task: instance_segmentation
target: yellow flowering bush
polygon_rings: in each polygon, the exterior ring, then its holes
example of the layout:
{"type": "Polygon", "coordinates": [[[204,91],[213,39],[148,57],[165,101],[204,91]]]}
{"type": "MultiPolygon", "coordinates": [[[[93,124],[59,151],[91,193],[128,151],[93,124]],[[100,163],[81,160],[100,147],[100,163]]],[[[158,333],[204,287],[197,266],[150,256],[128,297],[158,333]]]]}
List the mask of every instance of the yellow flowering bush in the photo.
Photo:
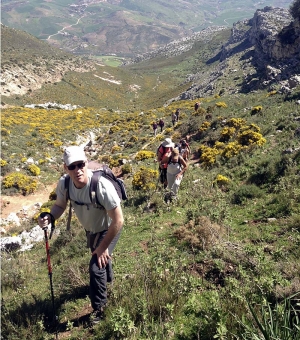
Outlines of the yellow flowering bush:
{"type": "Polygon", "coordinates": [[[204,145],[201,145],[198,150],[198,151],[200,154],[200,162],[206,167],[212,166],[216,161],[219,152],[216,148],[212,148],[204,145]]]}
{"type": "Polygon", "coordinates": [[[108,164],[112,161],[112,157],[109,155],[104,155],[100,157],[99,161],[104,163],[108,164]]]}
{"type": "Polygon", "coordinates": [[[120,129],[120,127],[116,125],[112,126],[111,125],[109,132],[109,134],[112,134],[119,131],[120,129]]]}
{"type": "Polygon", "coordinates": [[[46,162],[44,159],[39,159],[38,162],[38,164],[42,165],[43,164],[46,162]]]}
{"type": "Polygon", "coordinates": [[[245,123],[246,125],[246,121],[244,119],[240,118],[232,118],[226,122],[226,125],[232,127],[236,128],[237,129],[241,128],[245,123]]]}
{"type": "Polygon", "coordinates": [[[28,166],[28,169],[32,175],[36,176],[40,175],[40,173],[41,171],[39,167],[34,164],[32,164],[28,166]]]}
{"type": "Polygon", "coordinates": [[[256,132],[260,132],[260,129],[256,124],[252,123],[250,125],[243,128],[245,130],[251,129],[252,130],[256,132]]]}
{"type": "Polygon", "coordinates": [[[262,106],[254,106],[253,108],[252,106],[251,113],[253,115],[258,113],[262,110],[262,106]]]}
{"type": "Polygon", "coordinates": [[[200,107],[196,112],[195,109],[192,113],[192,116],[199,116],[204,115],[206,114],[206,110],[202,107],[200,107]]]}
{"type": "Polygon", "coordinates": [[[254,144],[260,146],[264,145],[266,143],[266,139],[264,138],[263,137],[261,133],[251,130],[249,126],[248,129],[247,129],[240,131],[237,137],[238,143],[242,145],[243,146],[249,146],[254,144]]]}
{"type": "Polygon", "coordinates": [[[55,147],[59,147],[63,145],[63,142],[58,140],[52,140],[54,141],[49,141],[48,144],[54,146],[55,147]]]}
{"type": "Polygon", "coordinates": [[[41,207],[39,211],[36,213],[35,213],[33,217],[32,217],[35,222],[39,221],[38,220],[39,215],[43,212],[51,213],[49,212],[51,211],[50,208],[45,207],[41,207]]]}
{"type": "Polygon", "coordinates": [[[132,182],[133,189],[138,190],[148,190],[155,189],[157,180],[159,174],[158,170],[154,170],[149,168],[143,167],[142,167],[134,174],[132,182]]]}
{"type": "Polygon", "coordinates": [[[179,132],[175,132],[171,137],[172,141],[180,140],[181,138],[181,133],[179,132]]]}
{"type": "Polygon", "coordinates": [[[1,136],[4,137],[9,135],[10,133],[10,131],[9,130],[5,128],[1,128],[1,136]]]}
{"type": "Polygon", "coordinates": [[[227,177],[219,174],[215,177],[217,178],[213,181],[213,184],[217,184],[219,186],[226,186],[230,181],[227,177]]]}
{"type": "Polygon", "coordinates": [[[120,165],[119,162],[119,160],[117,159],[111,159],[109,163],[109,166],[110,168],[117,167],[120,165]]]}
{"type": "Polygon", "coordinates": [[[225,148],[226,144],[223,142],[217,141],[214,146],[214,148],[216,148],[218,150],[223,150],[225,148]]]}
{"type": "MultiPolygon", "coordinates": [[[[155,140],[161,141],[165,139],[165,136],[162,134],[157,134],[155,138],[155,140]]],[[[148,139],[145,139],[146,142],[148,139]]]]}
{"type": "Polygon", "coordinates": [[[207,121],[206,121],[202,123],[199,129],[199,132],[202,133],[208,129],[211,125],[211,123],[207,121]]]}
{"type": "Polygon", "coordinates": [[[24,195],[26,195],[35,191],[37,187],[38,181],[29,176],[22,174],[18,172],[14,172],[6,176],[3,180],[3,184],[4,188],[10,188],[14,187],[20,191],[24,195]]]}
{"type": "Polygon", "coordinates": [[[26,143],[27,147],[35,147],[36,145],[33,141],[29,141],[26,143]]]}
{"type": "Polygon", "coordinates": [[[146,159],[153,158],[155,157],[155,153],[151,151],[144,150],[140,150],[137,154],[135,158],[135,159],[139,161],[139,160],[143,160],[146,159]]]}
{"type": "Polygon", "coordinates": [[[2,159],[0,159],[0,166],[2,167],[7,165],[7,161],[6,161],[2,159]]]}
{"type": "Polygon", "coordinates": [[[169,134],[168,135],[172,133],[173,131],[173,129],[171,128],[166,128],[165,130],[165,134],[169,134]]]}
{"type": "Polygon", "coordinates": [[[221,132],[221,140],[227,142],[225,141],[229,141],[231,137],[233,137],[236,131],[237,130],[233,127],[229,127],[227,126],[223,128],[221,132]]]}
{"type": "Polygon", "coordinates": [[[139,126],[140,125],[133,120],[129,121],[131,122],[127,122],[126,126],[125,126],[128,131],[133,131],[138,130],[139,126]]]}
{"type": "Polygon", "coordinates": [[[226,144],[225,146],[220,154],[223,157],[228,159],[233,157],[237,155],[240,151],[242,148],[242,146],[236,141],[226,144]]]}
{"type": "Polygon", "coordinates": [[[121,151],[122,148],[120,146],[116,145],[114,145],[111,150],[112,155],[113,153],[121,151]]]}
{"type": "Polygon", "coordinates": [[[217,102],[215,105],[219,108],[227,108],[227,104],[224,102],[217,102]]]}

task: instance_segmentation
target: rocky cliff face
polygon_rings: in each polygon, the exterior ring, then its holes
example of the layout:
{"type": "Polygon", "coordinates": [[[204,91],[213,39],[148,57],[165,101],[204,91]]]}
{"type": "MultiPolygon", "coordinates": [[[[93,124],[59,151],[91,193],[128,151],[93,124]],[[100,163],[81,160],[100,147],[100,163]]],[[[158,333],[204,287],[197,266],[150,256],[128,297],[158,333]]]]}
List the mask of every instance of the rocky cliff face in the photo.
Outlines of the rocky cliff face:
{"type": "Polygon", "coordinates": [[[255,47],[256,53],[258,57],[262,57],[267,60],[274,60],[278,61],[295,57],[300,51],[300,31],[299,22],[293,21],[293,20],[288,10],[280,8],[265,7],[263,10],[257,10],[254,16],[250,21],[251,27],[249,31],[249,40],[255,47]]]}
{"type": "Polygon", "coordinates": [[[1,24],[1,88],[0,92],[1,96],[6,97],[14,95],[22,95],[40,88],[45,84],[52,84],[61,80],[66,72],[70,71],[85,72],[94,68],[94,65],[90,62],[57,49],[53,49],[50,45],[45,42],[41,41],[25,32],[9,28],[1,24]]]}
{"type": "Polygon", "coordinates": [[[222,90],[219,85],[221,77],[225,77],[234,72],[242,71],[244,80],[237,85],[229,88],[229,92],[247,92],[261,88],[267,88],[272,89],[275,87],[283,91],[290,91],[290,89],[300,84],[300,24],[298,20],[294,21],[288,10],[280,8],[265,7],[265,8],[257,11],[252,19],[238,22],[233,25],[231,35],[226,44],[224,44],[220,53],[220,63],[212,72],[204,77],[204,74],[196,74],[192,76],[193,85],[178,97],[171,100],[186,99],[192,99],[203,96],[215,94],[222,90]]]}
{"type": "Polygon", "coordinates": [[[44,60],[44,59],[37,58],[34,62],[29,61],[24,64],[15,65],[13,64],[2,65],[1,76],[1,88],[0,92],[1,96],[22,95],[26,94],[27,92],[31,92],[40,88],[45,84],[52,84],[61,81],[65,73],[70,71],[83,72],[87,72],[93,68],[92,64],[82,60],[74,58],[70,58],[65,60],[59,59],[44,60]]]}

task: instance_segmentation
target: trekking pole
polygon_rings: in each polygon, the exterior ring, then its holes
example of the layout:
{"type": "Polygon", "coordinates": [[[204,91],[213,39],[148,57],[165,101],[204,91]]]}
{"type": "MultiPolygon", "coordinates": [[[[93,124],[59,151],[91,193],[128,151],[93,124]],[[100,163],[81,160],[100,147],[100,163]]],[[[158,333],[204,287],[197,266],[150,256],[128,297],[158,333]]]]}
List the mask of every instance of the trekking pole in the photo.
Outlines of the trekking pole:
{"type": "MultiPolygon", "coordinates": [[[[50,287],[52,300],[53,316],[53,321],[55,324],[58,318],[55,314],[54,291],[53,288],[52,273],[52,269],[50,257],[50,249],[48,239],[48,233],[47,231],[48,227],[44,227],[43,230],[44,230],[45,242],[47,258],[48,273],[50,281],[50,287]]],[[[49,238],[50,240],[52,236],[55,228],[55,220],[52,214],[50,214],[51,218],[51,230],[49,238]]],[[[50,213],[44,212],[40,214],[40,217],[43,218],[50,213]]],[[[57,332],[57,327],[56,329],[56,340],[58,335],[57,332]]]]}

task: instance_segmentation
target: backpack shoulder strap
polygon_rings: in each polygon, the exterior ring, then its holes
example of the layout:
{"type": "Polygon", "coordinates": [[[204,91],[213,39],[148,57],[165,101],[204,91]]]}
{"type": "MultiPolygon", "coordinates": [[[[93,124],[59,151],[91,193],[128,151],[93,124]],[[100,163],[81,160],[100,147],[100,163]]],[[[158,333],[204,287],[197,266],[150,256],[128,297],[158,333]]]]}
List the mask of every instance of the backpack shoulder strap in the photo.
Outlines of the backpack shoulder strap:
{"type": "Polygon", "coordinates": [[[67,202],[70,201],[69,203],[69,207],[67,223],[67,228],[66,226],[67,231],[69,231],[71,226],[72,210],[72,206],[69,193],[70,177],[71,176],[67,175],[65,176],[64,185],[65,195],[65,199],[67,202]]]}
{"type": "Polygon", "coordinates": [[[69,192],[70,176],[67,174],[64,179],[64,183],[65,197],[65,198],[67,202],[70,198],[69,192]]]}
{"type": "Polygon", "coordinates": [[[99,201],[97,195],[97,188],[99,180],[103,173],[103,170],[97,170],[95,171],[94,171],[92,176],[89,191],[90,199],[93,206],[97,208],[103,208],[103,207],[99,201]]]}

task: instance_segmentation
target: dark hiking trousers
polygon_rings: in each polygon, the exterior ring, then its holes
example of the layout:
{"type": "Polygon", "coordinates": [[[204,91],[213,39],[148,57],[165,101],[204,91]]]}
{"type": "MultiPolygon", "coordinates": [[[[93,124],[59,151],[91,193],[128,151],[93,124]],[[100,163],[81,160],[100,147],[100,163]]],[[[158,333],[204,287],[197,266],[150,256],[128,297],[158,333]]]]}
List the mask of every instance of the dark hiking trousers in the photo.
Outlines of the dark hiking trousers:
{"type": "MultiPolygon", "coordinates": [[[[107,301],[107,282],[112,282],[113,275],[111,259],[105,268],[99,268],[97,257],[96,255],[93,255],[90,261],[89,267],[90,279],[90,298],[92,307],[94,310],[98,310],[102,307],[106,305],[107,301]]],[[[94,240],[97,234],[90,235],[90,239],[91,251],[93,252],[107,233],[106,229],[105,231],[99,233],[99,237],[96,244],[95,248],[93,246],[94,240]]],[[[115,237],[111,243],[108,247],[109,255],[111,255],[121,234],[121,230],[115,237]]]]}

